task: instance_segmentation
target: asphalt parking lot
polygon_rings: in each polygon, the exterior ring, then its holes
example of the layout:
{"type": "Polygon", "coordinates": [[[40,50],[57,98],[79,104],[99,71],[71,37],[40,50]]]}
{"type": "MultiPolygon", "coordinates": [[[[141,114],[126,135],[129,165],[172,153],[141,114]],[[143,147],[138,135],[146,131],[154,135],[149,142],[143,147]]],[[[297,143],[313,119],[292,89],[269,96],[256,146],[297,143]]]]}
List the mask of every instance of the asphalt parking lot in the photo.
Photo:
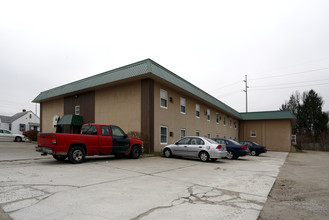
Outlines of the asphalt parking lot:
{"type": "Polygon", "coordinates": [[[151,157],[145,156],[137,160],[129,159],[116,159],[112,157],[89,157],[85,163],[74,165],[68,162],[58,162],[50,156],[43,157],[38,153],[34,151],[35,144],[27,143],[0,142],[0,204],[1,208],[0,219],[30,220],[73,219],[171,219],[257,219],[266,201],[270,191],[288,154],[281,152],[269,152],[258,157],[246,156],[233,161],[224,159],[213,162],[202,163],[198,160],[173,158],[151,157]]]}

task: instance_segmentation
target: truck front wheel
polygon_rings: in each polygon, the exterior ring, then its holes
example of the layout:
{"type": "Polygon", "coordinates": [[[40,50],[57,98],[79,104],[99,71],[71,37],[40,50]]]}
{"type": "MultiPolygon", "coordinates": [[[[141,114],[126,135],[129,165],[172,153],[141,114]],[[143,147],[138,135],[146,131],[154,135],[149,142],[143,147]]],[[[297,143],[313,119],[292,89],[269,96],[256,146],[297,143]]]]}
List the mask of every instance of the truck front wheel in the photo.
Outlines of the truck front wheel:
{"type": "Polygon", "coordinates": [[[85,152],[83,148],[79,146],[74,146],[76,147],[72,147],[69,153],[69,158],[70,162],[74,164],[81,163],[85,160],[85,152]]]}
{"type": "Polygon", "coordinates": [[[139,147],[137,146],[133,146],[131,150],[131,158],[136,159],[138,159],[140,157],[141,153],[141,151],[139,147]]]}

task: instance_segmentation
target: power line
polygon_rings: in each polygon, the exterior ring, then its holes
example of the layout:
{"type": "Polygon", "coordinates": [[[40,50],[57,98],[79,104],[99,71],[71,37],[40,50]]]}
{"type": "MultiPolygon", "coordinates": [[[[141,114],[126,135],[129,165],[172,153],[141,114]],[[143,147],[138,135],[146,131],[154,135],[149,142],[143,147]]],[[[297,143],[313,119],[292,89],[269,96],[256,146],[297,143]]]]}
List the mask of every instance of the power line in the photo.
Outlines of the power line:
{"type": "Polygon", "coordinates": [[[325,68],[315,69],[311,70],[296,72],[292,73],[284,74],[273,76],[264,77],[258,78],[252,78],[248,80],[259,80],[271,78],[283,77],[286,76],[299,74],[318,71],[329,69],[329,67],[327,67],[325,68]]]}
{"type": "Polygon", "coordinates": [[[265,87],[280,86],[289,85],[298,84],[305,83],[314,82],[325,81],[329,80],[329,78],[326,79],[314,80],[303,81],[291,83],[286,83],[276,84],[268,85],[256,86],[252,86],[252,88],[260,88],[265,87]]]}
{"type": "Polygon", "coordinates": [[[273,90],[280,89],[291,88],[304,87],[315,86],[328,85],[329,83],[323,83],[319,84],[314,84],[302,85],[296,86],[282,87],[266,88],[262,89],[252,88],[251,87],[252,91],[267,90],[273,90]]]}
{"type": "Polygon", "coordinates": [[[214,90],[210,90],[209,92],[213,92],[214,91],[223,89],[231,86],[242,82],[241,80],[239,81],[238,81],[228,84],[225,85],[215,89],[214,90]]]}
{"type": "Polygon", "coordinates": [[[244,92],[240,89],[238,90],[236,90],[232,92],[226,93],[222,95],[218,96],[218,98],[221,98],[233,95],[237,93],[244,92]]]}

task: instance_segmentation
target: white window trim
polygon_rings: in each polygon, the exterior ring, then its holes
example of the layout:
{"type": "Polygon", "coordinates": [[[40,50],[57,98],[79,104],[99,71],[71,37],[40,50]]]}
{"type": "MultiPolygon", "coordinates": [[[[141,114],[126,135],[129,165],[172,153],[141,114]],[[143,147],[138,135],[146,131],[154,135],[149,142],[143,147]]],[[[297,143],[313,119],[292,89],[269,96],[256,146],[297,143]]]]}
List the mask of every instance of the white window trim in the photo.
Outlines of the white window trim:
{"type": "Polygon", "coordinates": [[[232,119],[230,119],[230,128],[232,128],[232,119]]]}
{"type": "Polygon", "coordinates": [[[200,136],[200,131],[198,130],[197,129],[195,135],[198,136],[200,136]]]}
{"type": "Polygon", "coordinates": [[[180,98],[180,113],[185,114],[186,114],[186,99],[181,97],[180,98]],[[181,106],[184,106],[185,108],[185,112],[182,112],[181,106]]]}
{"type": "Polygon", "coordinates": [[[199,104],[196,104],[196,108],[196,112],[195,112],[196,118],[200,118],[200,106],[199,104]],[[196,113],[197,111],[198,113],[199,111],[199,115],[198,117],[196,113]]]}
{"type": "Polygon", "coordinates": [[[160,126],[160,144],[163,145],[168,144],[168,127],[166,126],[160,126]],[[161,132],[161,128],[166,128],[166,142],[164,143],[161,142],[161,138],[162,136],[161,132]]]}
{"type": "Polygon", "coordinates": [[[76,105],[75,108],[75,115],[80,115],[80,105],[76,105]]]}
{"type": "Polygon", "coordinates": [[[224,116],[223,119],[223,126],[226,126],[226,116],[224,116]]]}
{"type": "Polygon", "coordinates": [[[166,90],[162,89],[160,89],[160,107],[166,109],[168,109],[168,92],[166,90]],[[162,106],[161,103],[161,99],[163,99],[167,101],[166,104],[167,102],[167,106],[162,106]],[[166,97],[162,98],[161,94],[166,94],[166,97]]]}
{"type": "Polygon", "coordinates": [[[207,109],[207,120],[209,123],[211,119],[210,114],[211,116],[211,110],[209,109],[207,109]],[[209,115],[209,120],[208,118],[209,115]]]}
{"type": "Polygon", "coordinates": [[[186,129],[180,129],[180,138],[182,138],[186,136],[186,129]],[[185,135],[183,137],[182,135],[182,131],[184,131],[185,135]]]}
{"type": "Polygon", "coordinates": [[[250,137],[257,137],[257,131],[255,130],[250,130],[250,137]],[[253,135],[254,132],[255,135],[253,135]]]}

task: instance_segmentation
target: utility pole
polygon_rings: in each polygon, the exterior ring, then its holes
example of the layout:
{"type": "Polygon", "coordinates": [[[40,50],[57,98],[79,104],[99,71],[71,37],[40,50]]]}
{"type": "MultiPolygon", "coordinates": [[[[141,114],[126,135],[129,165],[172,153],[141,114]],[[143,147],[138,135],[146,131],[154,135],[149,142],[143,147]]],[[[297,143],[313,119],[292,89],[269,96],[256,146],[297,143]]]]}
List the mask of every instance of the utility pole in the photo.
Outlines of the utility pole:
{"type": "Polygon", "coordinates": [[[245,90],[243,90],[246,94],[246,112],[248,112],[248,99],[247,90],[249,87],[247,81],[247,75],[245,75],[245,80],[243,80],[245,83],[245,90]]]}

